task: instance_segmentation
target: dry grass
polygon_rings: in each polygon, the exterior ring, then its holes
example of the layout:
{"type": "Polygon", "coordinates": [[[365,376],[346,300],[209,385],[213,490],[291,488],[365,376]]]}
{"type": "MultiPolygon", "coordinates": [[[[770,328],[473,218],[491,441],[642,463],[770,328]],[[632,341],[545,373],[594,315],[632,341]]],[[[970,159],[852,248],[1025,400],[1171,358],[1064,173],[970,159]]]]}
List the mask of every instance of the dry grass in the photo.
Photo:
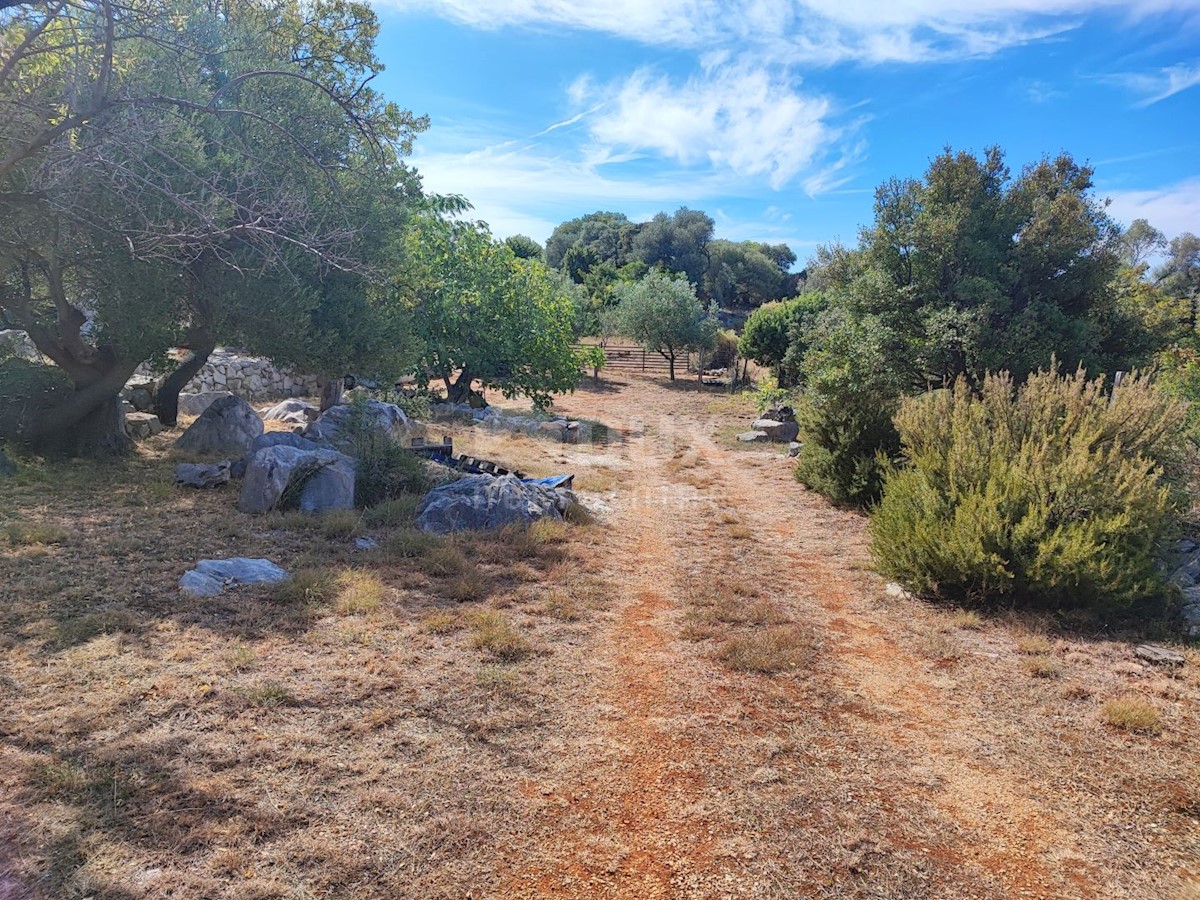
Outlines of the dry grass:
{"type": "Polygon", "coordinates": [[[819,643],[811,631],[795,626],[779,626],[729,638],[720,648],[719,657],[733,671],[772,674],[793,671],[808,667],[815,657],[819,643]]]}
{"type": "Polygon", "coordinates": [[[427,615],[421,624],[421,630],[427,633],[443,635],[462,630],[465,626],[462,616],[456,612],[450,611],[441,611],[427,615]]]}
{"type": "Polygon", "coordinates": [[[444,589],[444,593],[447,599],[460,603],[473,602],[481,600],[487,597],[491,587],[488,579],[477,570],[471,569],[453,578],[444,589]]]}
{"type": "Polygon", "coordinates": [[[1032,655],[1022,660],[1023,667],[1027,673],[1036,678],[1058,678],[1062,676],[1065,670],[1063,664],[1052,656],[1045,654],[1032,655]]]}
{"type": "Polygon", "coordinates": [[[333,599],[337,592],[337,580],[334,574],[327,569],[305,568],[295,572],[287,579],[275,585],[271,592],[278,601],[288,604],[323,604],[333,599]]]}
{"type": "Polygon", "coordinates": [[[1101,715],[1106,723],[1120,730],[1138,733],[1157,735],[1162,731],[1163,724],[1161,715],[1156,707],[1143,698],[1135,696],[1125,696],[1106,701],[1101,708],[1101,715]]]}
{"type": "Polygon", "coordinates": [[[979,613],[972,610],[959,609],[947,614],[944,619],[947,626],[958,629],[969,630],[980,630],[985,626],[985,621],[979,613]]]}
{"type": "Polygon", "coordinates": [[[1054,648],[1054,644],[1047,638],[1041,635],[1025,635],[1018,639],[1016,645],[1019,652],[1026,655],[1035,656],[1045,656],[1053,652],[1054,648]]]}
{"type": "Polygon", "coordinates": [[[506,662],[514,662],[524,658],[532,653],[532,648],[529,642],[505,616],[494,610],[479,610],[469,617],[468,621],[473,632],[470,646],[489,653],[497,659],[506,662]]]}
{"type": "Polygon", "coordinates": [[[336,580],[336,609],[340,614],[349,615],[372,612],[378,609],[387,591],[387,587],[377,574],[362,570],[349,570],[341,573],[336,580]]]}
{"type": "Polygon", "coordinates": [[[6,525],[0,532],[0,536],[10,547],[20,547],[59,544],[69,539],[69,533],[65,528],[41,523],[27,523],[19,522],[6,525]]]}

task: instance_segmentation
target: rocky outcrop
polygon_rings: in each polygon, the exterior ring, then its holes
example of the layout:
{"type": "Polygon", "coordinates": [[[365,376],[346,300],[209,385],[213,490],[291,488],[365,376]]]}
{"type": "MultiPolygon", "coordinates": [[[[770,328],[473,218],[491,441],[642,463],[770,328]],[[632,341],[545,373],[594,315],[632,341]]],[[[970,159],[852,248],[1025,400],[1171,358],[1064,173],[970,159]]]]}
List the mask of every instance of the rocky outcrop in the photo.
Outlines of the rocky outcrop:
{"type": "Polygon", "coordinates": [[[570,492],[522,481],[513,475],[500,476],[476,475],[434,488],[423,498],[417,517],[417,526],[427,532],[442,534],[465,530],[495,530],[507,525],[530,523],[542,518],[561,519],[564,512],[574,500],[570,492]]]}
{"type": "Polygon", "coordinates": [[[764,433],[768,441],[780,443],[789,443],[797,439],[799,431],[798,425],[794,419],[790,421],[783,421],[767,418],[760,418],[752,423],[751,429],[764,433]]]}
{"type": "Polygon", "coordinates": [[[247,468],[238,502],[239,510],[246,513],[265,513],[280,507],[288,497],[298,494],[297,505],[302,511],[313,512],[331,509],[350,509],[354,507],[355,485],[355,462],[343,454],[325,448],[305,449],[276,444],[258,450],[247,468]]]}
{"type": "Polygon", "coordinates": [[[241,456],[263,432],[263,424],[257,413],[249,404],[237,397],[229,396],[216,400],[184,433],[176,442],[176,448],[197,453],[210,453],[234,456],[241,456]]]}
{"type": "Polygon", "coordinates": [[[1190,538],[1184,538],[1175,545],[1170,561],[1173,570],[1169,581],[1180,590],[1182,596],[1181,615],[1184,634],[1190,637],[1200,637],[1200,544],[1190,538]]]}
{"type": "Polygon", "coordinates": [[[286,571],[268,560],[259,558],[232,558],[221,560],[201,560],[194,569],[187,571],[180,579],[180,588],[189,595],[201,597],[210,597],[219,595],[229,588],[244,584],[275,583],[286,579],[288,575],[286,571]]]}

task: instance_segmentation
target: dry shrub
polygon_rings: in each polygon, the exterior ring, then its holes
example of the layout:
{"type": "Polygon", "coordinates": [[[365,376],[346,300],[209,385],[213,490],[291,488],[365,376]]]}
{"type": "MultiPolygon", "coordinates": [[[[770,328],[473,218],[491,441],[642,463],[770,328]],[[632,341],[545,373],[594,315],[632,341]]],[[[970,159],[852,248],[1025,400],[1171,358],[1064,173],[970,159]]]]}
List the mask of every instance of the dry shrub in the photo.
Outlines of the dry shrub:
{"type": "Polygon", "coordinates": [[[984,624],[984,619],[980,614],[972,610],[956,610],[946,616],[945,621],[948,626],[966,630],[979,630],[983,628],[984,624]]]}
{"type": "Polygon", "coordinates": [[[749,540],[753,538],[753,530],[747,526],[741,524],[729,525],[727,531],[728,536],[736,540],[749,540]]]}
{"type": "Polygon", "coordinates": [[[1126,696],[1106,701],[1103,706],[1101,712],[1105,722],[1118,729],[1137,733],[1156,734],[1160,733],[1162,728],[1161,716],[1156,708],[1146,700],[1135,696],[1126,696]]]}
{"type": "Polygon", "coordinates": [[[1039,635],[1028,635],[1017,640],[1017,648],[1020,653],[1027,655],[1043,656],[1052,652],[1053,648],[1053,643],[1043,636],[1039,635]]]}
{"type": "Polygon", "coordinates": [[[771,674],[795,670],[805,666],[811,662],[817,650],[817,641],[809,630],[794,626],[779,626],[729,638],[722,646],[718,655],[731,669],[738,671],[771,674]]]}
{"type": "Polygon", "coordinates": [[[352,570],[341,573],[337,579],[337,597],[336,608],[340,614],[354,614],[374,611],[378,608],[387,590],[387,586],[373,573],[361,570],[352,570]]]}
{"type": "Polygon", "coordinates": [[[316,524],[321,534],[330,539],[344,539],[360,534],[362,529],[363,521],[359,514],[351,510],[330,510],[321,514],[316,520],[316,524]]]}
{"type": "Polygon", "coordinates": [[[279,680],[269,679],[253,685],[233,688],[233,692],[241,696],[249,706],[260,708],[272,708],[291,704],[295,702],[295,698],[290,689],[279,680]]]}
{"type": "Polygon", "coordinates": [[[573,622],[581,619],[582,615],[579,608],[566,592],[558,589],[551,589],[548,596],[539,609],[543,614],[561,621],[573,622]]]}

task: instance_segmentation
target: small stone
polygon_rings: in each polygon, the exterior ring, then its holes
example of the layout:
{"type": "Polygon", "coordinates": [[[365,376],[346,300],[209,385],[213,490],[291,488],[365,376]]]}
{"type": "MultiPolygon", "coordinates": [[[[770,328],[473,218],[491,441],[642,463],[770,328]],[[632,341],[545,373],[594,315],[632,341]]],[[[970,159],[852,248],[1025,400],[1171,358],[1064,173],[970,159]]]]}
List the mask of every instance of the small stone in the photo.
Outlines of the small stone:
{"type": "Polygon", "coordinates": [[[768,437],[765,431],[753,430],[748,432],[742,433],[737,436],[738,441],[744,443],[764,442],[768,441],[768,437]]]}
{"type": "Polygon", "coordinates": [[[359,550],[372,550],[378,548],[378,542],[372,538],[366,537],[360,537],[355,539],[355,548],[359,550]]]}
{"type": "Polygon", "coordinates": [[[898,598],[910,598],[912,595],[908,590],[898,583],[893,582],[886,584],[884,591],[887,596],[898,598]]]}
{"type": "Polygon", "coordinates": [[[793,458],[799,455],[803,445],[797,441],[791,441],[788,446],[788,456],[793,458]]]}
{"type": "Polygon", "coordinates": [[[1133,651],[1135,656],[1154,665],[1171,666],[1183,666],[1187,659],[1180,653],[1160,646],[1149,644],[1142,644],[1135,647],[1133,651]]]}
{"type": "Polygon", "coordinates": [[[178,465],[176,469],[176,483],[181,486],[193,487],[202,489],[213,488],[226,484],[230,481],[231,461],[225,460],[212,465],[183,463],[178,465]]]}

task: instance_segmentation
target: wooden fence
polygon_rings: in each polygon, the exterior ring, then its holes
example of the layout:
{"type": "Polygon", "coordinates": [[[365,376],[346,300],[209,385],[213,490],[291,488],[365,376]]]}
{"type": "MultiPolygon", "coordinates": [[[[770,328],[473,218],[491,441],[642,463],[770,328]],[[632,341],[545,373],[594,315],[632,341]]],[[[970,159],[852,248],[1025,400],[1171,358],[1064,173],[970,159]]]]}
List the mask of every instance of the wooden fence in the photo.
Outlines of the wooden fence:
{"type": "MultiPolygon", "coordinates": [[[[642,374],[667,377],[670,369],[668,360],[656,351],[647,349],[635,344],[610,344],[602,347],[605,357],[604,372],[631,374],[642,374]]],[[[680,353],[676,360],[675,369],[676,377],[687,377],[690,359],[690,354],[680,353]]],[[[586,349],[588,345],[576,345],[577,350],[586,349]]]]}

